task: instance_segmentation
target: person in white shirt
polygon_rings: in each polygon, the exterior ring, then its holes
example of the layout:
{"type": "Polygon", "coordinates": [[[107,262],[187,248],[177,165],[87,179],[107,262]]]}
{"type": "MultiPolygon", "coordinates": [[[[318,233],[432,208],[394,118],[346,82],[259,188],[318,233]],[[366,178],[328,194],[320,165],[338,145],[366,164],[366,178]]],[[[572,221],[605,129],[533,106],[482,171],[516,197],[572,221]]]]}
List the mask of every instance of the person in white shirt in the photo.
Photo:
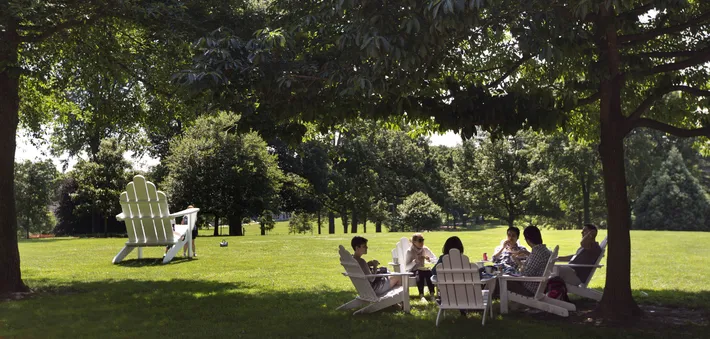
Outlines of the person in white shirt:
{"type": "Polygon", "coordinates": [[[431,280],[432,273],[430,268],[425,267],[425,261],[431,262],[437,256],[426,246],[424,246],[424,236],[420,233],[415,233],[412,237],[412,246],[407,250],[406,257],[404,264],[407,270],[415,273],[420,300],[426,302],[427,300],[424,296],[424,285],[426,282],[432,300],[435,296],[435,287],[431,280]]]}

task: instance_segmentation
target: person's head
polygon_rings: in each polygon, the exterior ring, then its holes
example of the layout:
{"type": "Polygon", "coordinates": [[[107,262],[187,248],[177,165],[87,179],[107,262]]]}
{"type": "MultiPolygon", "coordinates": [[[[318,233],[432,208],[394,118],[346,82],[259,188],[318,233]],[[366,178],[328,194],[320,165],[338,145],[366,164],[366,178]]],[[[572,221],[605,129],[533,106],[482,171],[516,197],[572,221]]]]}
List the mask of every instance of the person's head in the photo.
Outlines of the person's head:
{"type": "Polygon", "coordinates": [[[449,251],[454,248],[459,250],[463,255],[464,251],[464,248],[462,242],[459,237],[455,236],[451,236],[453,237],[450,237],[446,240],[442,250],[443,255],[444,254],[449,254],[449,251]]]}
{"type": "Polygon", "coordinates": [[[355,254],[360,256],[364,254],[367,254],[367,250],[368,246],[367,245],[368,241],[366,238],[359,236],[354,236],[351,241],[351,245],[355,253],[355,254]]]}
{"type": "Polygon", "coordinates": [[[540,230],[535,226],[529,226],[524,229],[524,230],[523,234],[526,241],[530,247],[532,247],[536,245],[542,244],[543,242],[540,230]]]}
{"type": "Polygon", "coordinates": [[[582,230],[582,236],[583,238],[589,234],[593,240],[596,237],[598,230],[596,226],[596,225],[589,223],[590,224],[585,224],[582,230]]]}
{"type": "Polygon", "coordinates": [[[191,209],[189,208],[194,208],[194,206],[192,205],[190,205],[186,208],[191,209]]]}
{"type": "Polygon", "coordinates": [[[414,246],[415,246],[418,248],[422,248],[424,245],[424,238],[422,234],[423,233],[414,233],[412,236],[411,240],[414,246]]]}
{"type": "Polygon", "coordinates": [[[517,242],[519,238],[520,234],[520,232],[519,228],[515,227],[509,227],[507,230],[507,239],[513,242],[517,242]]]}

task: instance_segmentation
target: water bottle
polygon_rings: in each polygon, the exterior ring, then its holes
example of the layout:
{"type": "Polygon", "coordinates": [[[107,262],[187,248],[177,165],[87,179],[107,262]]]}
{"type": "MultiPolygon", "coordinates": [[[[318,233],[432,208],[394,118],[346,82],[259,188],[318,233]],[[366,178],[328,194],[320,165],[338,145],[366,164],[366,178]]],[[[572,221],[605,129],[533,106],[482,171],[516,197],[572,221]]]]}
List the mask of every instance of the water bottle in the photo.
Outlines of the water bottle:
{"type": "Polygon", "coordinates": [[[488,261],[487,253],[485,251],[483,254],[483,261],[488,261]]]}

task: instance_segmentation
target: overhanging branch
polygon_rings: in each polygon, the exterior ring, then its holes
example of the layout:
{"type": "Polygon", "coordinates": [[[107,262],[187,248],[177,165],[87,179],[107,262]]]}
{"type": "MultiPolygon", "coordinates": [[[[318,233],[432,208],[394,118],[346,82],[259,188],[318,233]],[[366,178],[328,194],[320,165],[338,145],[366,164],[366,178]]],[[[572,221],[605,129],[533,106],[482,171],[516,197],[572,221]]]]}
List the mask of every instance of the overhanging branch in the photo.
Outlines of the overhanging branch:
{"type": "Polygon", "coordinates": [[[645,127],[668,133],[680,137],[692,137],[703,136],[710,137],[710,126],[706,127],[699,128],[693,129],[689,129],[679,128],[656,120],[645,118],[639,118],[632,123],[631,129],[641,127],[645,127]]]}
{"type": "Polygon", "coordinates": [[[66,21],[56,25],[39,30],[41,32],[37,34],[27,35],[21,36],[20,41],[25,42],[34,43],[43,41],[58,32],[75,27],[90,25],[105,16],[97,13],[88,18],[78,18],[66,21]]]}
{"type": "Polygon", "coordinates": [[[524,63],[529,60],[532,59],[533,55],[532,54],[529,54],[525,55],[519,60],[507,71],[500,77],[490,84],[485,87],[489,88],[494,88],[496,87],[507,78],[524,63]]]}
{"type": "Polygon", "coordinates": [[[647,112],[656,100],[658,100],[668,93],[679,91],[685,92],[697,96],[710,96],[710,91],[696,88],[688,86],[684,86],[672,86],[664,88],[657,89],[654,93],[646,98],[632,113],[628,118],[632,122],[640,118],[643,114],[647,112]]]}
{"type": "Polygon", "coordinates": [[[707,12],[682,24],[653,29],[644,33],[636,34],[622,35],[618,37],[618,42],[625,45],[629,45],[647,42],[655,38],[660,36],[679,32],[691,27],[707,24],[710,19],[710,12],[707,12]]]}
{"type": "Polygon", "coordinates": [[[704,64],[710,61],[710,47],[699,51],[692,57],[686,59],[678,62],[660,65],[646,70],[635,72],[630,73],[630,76],[633,77],[645,76],[674,71],[681,70],[687,68],[704,64]]]}

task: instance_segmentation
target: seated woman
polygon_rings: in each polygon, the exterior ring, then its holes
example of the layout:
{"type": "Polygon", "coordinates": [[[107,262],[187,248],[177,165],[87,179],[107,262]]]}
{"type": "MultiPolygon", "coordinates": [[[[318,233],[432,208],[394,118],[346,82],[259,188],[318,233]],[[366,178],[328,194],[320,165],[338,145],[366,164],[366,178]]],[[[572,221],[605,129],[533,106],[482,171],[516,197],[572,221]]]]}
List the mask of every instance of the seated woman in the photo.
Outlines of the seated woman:
{"type": "Polygon", "coordinates": [[[415,233],[412,237],[412,246],[407,251],[404,264],[408,271],[415,273],[418,290],[421,301],[426,301],[424,294],[424,284],[426,283],[432,298],[434,297],[435,288],[431,280],[432,273],[430,269],[425,267],[425,260],[430,261],[436,256],[428,247],[424,246],[424,239],[422,233],[415,233]]]}
{"type": "Polygon", "coordinates": [[[501,241],[500,245],[494,250],[494,254],[492,260],[497,269],[502,272],[508,274],[516,272],[519,266],[520,260],[526,258],[529,254],[528,250],[519,243],[520,230],[516,227],[509,227],[507,230],[507,238],[501,241]]]}

